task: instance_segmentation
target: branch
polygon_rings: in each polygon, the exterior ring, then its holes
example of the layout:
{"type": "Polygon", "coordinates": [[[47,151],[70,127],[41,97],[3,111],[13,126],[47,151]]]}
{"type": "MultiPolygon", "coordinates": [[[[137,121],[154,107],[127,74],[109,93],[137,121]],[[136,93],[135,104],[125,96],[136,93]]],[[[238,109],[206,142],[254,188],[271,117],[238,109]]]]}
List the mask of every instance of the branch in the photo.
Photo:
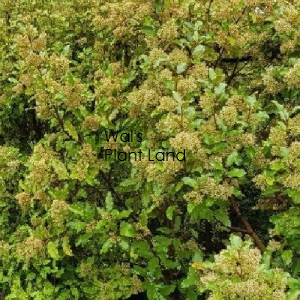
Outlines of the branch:
{"type": "Polygon", "coordinates": [[[220,49],[218,57],[214,64],[214,68],[216,68],[219,62],[222,58],[223,52],[224,52],[224,48],[222,46],[221,49],[220,49]]]}
{"type": "Polygon", "coordinates": [[[232,73],[228,79],[227,85],[229,86],[234,77],[235,77],[237,68],[239,63],[239,61],[237,61],[234,66],[232,73]]]}
{"type": "Polygon", "coordinates": [[[101,170],[100,169],[100,173],[106,184],[108,189],[109,189],[109,190],[115,197],[118,201],[120,203],[124,202],[123,201],[119,195],[115,190],[110,181],[106,176],[104,172],[101,170]]]}
{"type": "Polygon", "coordinates": [[[233,232],[239,232],[243,233],[248,234],[248,231],[245,229],[237,227],[232,226],[228,226],[228,230],[229,229],[233,232]]]}
{"type": "Polygon", "coordinates": [[[253,57],[251,55],[247,55],[249,56],[246,56],[238,58],[234,57],[236,58],[221,58],[221,60],[220,61],[224,63],[232,63],[247,62],[251,60],[252,60],[253,57]]]}
{"type": "Polygon", "coordinates": [[[211,7],[213,0],[209,0],[209,2],[208,7],[206,12],[207,16],[207,20],[209,24],[210,18],[210,13],[211,7]]]}
{"type": "Polygon", "coordinates": [[[64,133],[72,139],[73,139],[72,137],[65,129],[63,121],[59,114],[57,107],[54,105],[52,106],[51,106],[54,110],[56,118],[59,124],[59,125],[64,133]]]}
{"type": "Polygon", "coordinates": [[[251,237],[257,246],[261,251],[262,252],[264,252],[266,248],[262,241],[261,240],[256,233],[255,233],[250,224],[244,216],[242,215],[238,205],[232,196],[230,196],[229,199],[229,201],[231,205],[235,211],[237,215],[240,219],[245,227],[247,232],[251,237]]]}
{"type": "MultiPolygon", "coordinates": [[[[62,131],[70,138],[73,140],[75,139],[68,133],[68,132],[65,128],[64,123],[62,118],[60,117],[59,112],[56,106],[54,105],[50,106],[54,109],[55,115],[60,127],[61,127],[62,131]]],[[[81,145],[83,142],[82,138],[79,133],[78,134],[78,141],[81,145]]]]}
{"type": "Polygon", "coordinates": [[[250,59],[246,61],[243,66],[239,69],[237,69],[238,65],[240,61],[237,61],[235,64],[234,69],[228,80],[228,83],[227,84],[229,85],[236,75],[244,69],[247,64],[252,60],[250,59]]]}

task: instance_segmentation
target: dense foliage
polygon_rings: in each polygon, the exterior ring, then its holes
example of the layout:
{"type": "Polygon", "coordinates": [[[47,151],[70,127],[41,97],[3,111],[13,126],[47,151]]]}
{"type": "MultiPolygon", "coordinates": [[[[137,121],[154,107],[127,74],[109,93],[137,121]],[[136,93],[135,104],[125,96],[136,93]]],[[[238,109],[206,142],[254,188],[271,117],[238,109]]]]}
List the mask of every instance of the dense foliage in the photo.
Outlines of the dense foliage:
{"type": "Polygon", "coordinates": [[[1,297],[5,299],[126,299],[132,295],[144,292],[151,300],[170,299],[298,299],[300,292],[299,274],[300,270],[300,139],[300,58],[300,1],[264,0],[186,0],[145,1],[125,0],[34,0],[4,1],[0,2],[0,86],[0,285],[1,297]]]}

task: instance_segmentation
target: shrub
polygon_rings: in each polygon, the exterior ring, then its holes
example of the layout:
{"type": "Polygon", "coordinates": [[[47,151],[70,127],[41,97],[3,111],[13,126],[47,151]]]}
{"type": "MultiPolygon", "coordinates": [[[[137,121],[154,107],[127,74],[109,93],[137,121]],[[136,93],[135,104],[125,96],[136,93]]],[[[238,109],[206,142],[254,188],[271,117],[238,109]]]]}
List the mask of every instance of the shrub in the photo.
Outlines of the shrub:
{"type": "MultiPolygon", "coordinates": [[[[262,253],[266,250],[266,239],[279,244],[274,252],[270,271],[260,271],[277,283],[275,268],[281,268],[290,273],[289,290],[280,289],[281,297],[285,291],[290,299],[297,299],[300,289],[297,277],[299,272],[298,211],[300,190],[299,169],[299,3],[295,1],[226,1],[159,1],[98,1],[94,0],[32,1],[21,0],[16,2],[2,1],[0,5],[1,24],[3,29],[0,33],[0,82],[2,89],[0,97],[0,200],[2,212],[0,222],[0,289],[6,299],[125,299],[144,290],[149,299],[197,299],[202,292],[197,289],[198,276],[190,276],[190,264],[201,259],[210,259],[224,248],[231,232],[247,233],[262,253]],[[267,210],[267,214],[253,215],[252,208],[267,210]],[[270,224],[267,215],[274,226],[266,238],[270,224]]],[[[254,250],[247,248],[249,258],[254,250]]]]}

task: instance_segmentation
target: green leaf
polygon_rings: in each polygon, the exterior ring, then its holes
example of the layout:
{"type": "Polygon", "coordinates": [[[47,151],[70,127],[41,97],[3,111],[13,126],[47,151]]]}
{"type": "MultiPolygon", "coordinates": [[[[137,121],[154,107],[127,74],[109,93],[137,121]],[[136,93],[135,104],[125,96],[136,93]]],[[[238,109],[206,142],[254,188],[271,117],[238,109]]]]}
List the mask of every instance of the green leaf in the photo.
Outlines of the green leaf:
{"type": "Polygon", "coordinates": [[[48,253],[52,259],[53,258],[55,260],[61,259],[60,258],[58,251],[58,245],[57,241],[55,242],[48,242],[47,247],[48,253]]]}
{"type": "Polygon", "coordinates": [[[184,184],[188,185],[193,188],[196,189],[198,186],[198,184],[196,180],[189,177],[183,177],[182,180],[184,183],[184,184]]]}
{"type": "Polygon", "coordinates": [[[234,164],[239,165],[241,163],[241,159],[238,153],[236,152],[238,151],[235,151],[233,152],[227,157],[226,162],[226,166],[230,166],[234,164]]]}
{"type": "Polygon", "coordinates": [[[69,256],[73,256],[72,249],[70,247],[69,242],[69,238],[65,236],[64,238],[63,236],[63,241],[62,246],[64,253],[69,256]]]}
{"type": "Polygon", "coordinates": [[[216,170],[223,170],[224,169],[222,164],[223,163],[218,161],[216,162],[210,162],[210,165],[216,170]]]}
{"type": "Polygon", "coordinates": [[[172,91],[173,96],[176,101],[180,104],[182,103],[182,101],[181,97],[179,93],[175,91],[172,91]]]}
{"type": "Polygon", "coordinates": [[[215,95],[219,96],[220,95],[224,93],[225,91],[225,87],[226,89],[227,84],[223,82],[222,82],[220,83],[216,86],[216,87],[214,91],[215,95]]]}
{"type": "Polygon", "coordinates": [[[169,220],[172,220],[173,218],[173,213],[176,208],[177,207],[172,205],[170,206],[169,206],[166,212],[166,215],[169,220]]]}
{"type": "Polygon", "coordinates": [[[255,104],[257,100],[256,99],[255,95],[250,95],[252,96],[248,96],[246,100],[250,107],[254,107],[255,104]]]}
{"type": "Polygon", "coordinates": [[[59,160],[54,159],[54,160],[51,161],[51,164],[56,174],[58,175],[58,179],[61,180],[67,179],[69,174],[68,173],[66,166],[59,160]]]}
{"type": "Polygon", "coordinates": [[[284,170],[286,167],[284,163],[280,161],[276,161],[278,162],[273,163],[270,165],[270,169],[275,171],[284,170]]]}
{"type": "Polygon", "coordinates": [[[142,26],[140,30],[141,32],[148,36],[154,37],[155,35],[155,29],[153,27],[149,26],[142,26]]]}
{"type": "Polygon", "coordinates": [[[300,106],[295,106],[292,111],[291,114],[291,115],[298,114],[299,114],[300,110],[300,106]]]}
{"type": "Polygon", "coordinates": [[[184,183],[180,181],[180,183],[179,181],[176,185],[175,191],[177,192],[182,188],[183,184],[184,183]]]}
{"type": "Polygon", "coordinates": [[[291,250],[284,250],[282,253],[282,258],[285,265],[289,265],[292,261],[293,254],[291,250]]]}
{"type": "Polygon", "coordinates": [[[79,290],[77,288],[73,287],[71,289],[71,294],[76,298],[74,299],[79,299],[80,297],[79,290]]]}
{"type": "Polygon", "coordinates": [[[265,177],[266,183],[270,186],[272,186],[274,184],[275,180],[273,177],[267,176],[265,177]]]}
{"type": "Polygon", "coordinates": [[[193,202],[189,202],[187,206],[187,210],[189,214],[191,214],[197,206],[197,204],[193,202]]]}
{"type": "Polygon", "coordinates": [[[209,146],[213,144],[213,140],[211,136],[212,135],[210,135],[206,133],[204,133],[203,138],[203,142],[207,145],[209,146]]]}
{"type": "Polygon", "coordinates": [[[176,232],[180,230],[181,224],[181,217],[180,216],[176,216],[174,224],[174,229],[176,232]]]}
{"type": "Polygon", "coordinates": [[[214,214],[215,218],[219,221],[224,225],[228,227],[229,226],[231,226],[231,222],[228,214],[227,211],[220,210],[216,210],[214,214]]]}
{"type": "Polygon", "coordinates": [[[300,258],[296,259],[293,260],[292,271],[291,275],[295,278],[300,270],[300,258]]]}
{"type": "Polygon", "coordinates": [[[286,121],[288,117],[288,113],[287,111],[282,104],[280,104],[275,100],[270,101],[276,106],[278,112],[281,119],[281,120],[286,121]]]}
{"type": "Polygon", "coordinates": [[[227,127],[224,121],[220,119],[217,119],[217,122],[216,122],[219,128],[224,132],[226,132],[228,128],[227,127]]]}
{"type": "Polygon", "coordinates": [[[205,201],[206,206],[209,207],[210,207],[215,204],[216,201],[215,198],[211,197],[207,197],[205,201]]]}
{"type": "Polygon", "coordinates": [[[270,251],[265,251],[263,255],[262,260],[263,265],[267,268],[270,268],[270,266],[272,255],[270,251]]]}
{"type": "MultiPolygon", "coordinates": [[[[181,287],[185,289],[190,287],[191,286],[195,286],[198,278],[185,278],[187,279],[183,279],[181,283],[181,287]]],[[[197,299],[196,297],[195,299],[197,299]]]]}
{"type": "Polygon", "coordinates": [[[67,208],[72,212],[77,215],[84,216],[84,212],[81,210],[76,209],[76,208],[71,207],[67,208]]]}
{"type": "Polygon", "coordinates": [[[64,128],[68,133],[74,140],[78,141],[78,134],[75,127],[72,125],[70,121],[65,121],[64,124],[64,128]]]}
{"type": "Polygon", "coordinates": [[[267,112],[263,111],[261,111],[255,114],[255,118],[261,121],[268,120],[270,118],[267,112]]]}
{"type": "Polygon", "coordinates": [[[68,83],[72,86],[74,86],[75,82],[74,78],[71,72],[69,70],[67,73],[67,79],[68,83]]]}
{"type": "Polygon", "coordinates": [[[168,296],[175,290],[176,286],[176,284],[172,284],[174,285],[164,285],[162,289],[161,290],[162,295],[167,296],[168,296]]]}
{"type": "Polygon", "coordinates": [[[204,52],[205,50],[205,46],[201,44],[200,44],[196,46],[192,53],[193,56],[198,53],[200,52],[204,52]]]}
{"type": "Polygon", "coordinates": [[[111,192],[108,192],[105,199],[106,207],[107,211],[111,211],[113,209],[113,205],[114,205],[112,196],[111,192]]]}
{"type": "Polygon", "coordinates": [[[288,158],[289,154],[289,148],[285,147],[281,147],[280,149],[280,153],[281,157],[285,159],[288,158]]]}
{"type": "Polygon", "coordinates": [[[211,81],[212,79],[212,81],[216,79],[217,77],[217,75],[214,69],[210,68],[209,69],[209,77],[211,81]]]}
{"type": "Polygon", "coordinates": [[[151,273],[155,273],[155,271],[158,267],[159,269],[159,259],[156,257],[152,257],[154,258],[151,258],[148,264],[148,269],[151,273]]]}
{"type": "Polygon", "coordinates": [[[66,45],[63,49],[62,54],[63,55],[65,56],[69,54],[70,50],[70,45],[66,45]]]}
{"type": "Polygon", "coordinates": [[[129,210],[124,210],[120,211],[118,216],[116,217],[119,219],[124,219],[129,217],[132,211],[131,209],[129,210]]]}
{"type": "Polygon", "coordinates": [[[243,177],[246,173],[247,172],[243,169],[238,169],[236,168],[228,172],[227,176],[231,178],[234,177],[243,177]]]}
{"type": "Polygon", "coordinates": [[[137,234],[136,233],[134,226],[132,224],[125,222],[121,222],[120,227],[120,235],[122,236],[129,237],[133,237],[137,234]]]}
{"type": "Polygon", "coordinates": [[[230,235],[230,239],[231,245],[235,248],[239,248],[242,244],[242,240],[238,235],[232,234],[230,235]]]}
{"type": "Polygon", "coordinates": [[[170,91],[174,91],[175,85],[174,87],[174,82],[169,80],[165,80],[164,83],[166,88],[170,90],[170,91]]]}
{"type": "Polygon", "coordinates": [[[297,300],[299,299],[300,291],[299,289],[292,289],[294,290],[290,290],[287,294],[287,300],[297,300]]]}
{"type": "Polygon", "coordinates": [[[298,204],[300,203],[300,191],[292,189],[288,189],[287,192],[289,197],[291,197],[293,201],[293,203],[298,204]]]}
{"type": "Polygon", "coordinates": [[[152,258],[154,256],[150,249],[150,247],[148,243],[145,241],[143,240],[139,240],[132,243],[132,246],[139,255],[141,257],[148,258],[152,258]]]}
{"type": "Polygon", "coordinates": [[[102,247],[100,251],[100,254],[107,253],[109,249],[113,246],[113,244],[111,240],[112,239],[107,239],[109,240],[106,240],[102,247]]]}
{"type": "Polygon", "coordinates": [[[86,229],[86,222],[76,221],[70,221],[72,222],[68,222],[67,224],[69,228],[75,230],[77,233],[81,231],[86,229]]]}
{"type": "Polygon", "coordinates": [[[231,37],[228,37],[228,41],[231,46],[234,46],[236,42],[237,41],[233,38],[231,37]]]}
{"type": "Polygon", "coordinates": [[[179,63],[177,66],[177,72],[176,70],[177,74],[181,74],[182,73],[186,70],[187,64],[185,63],[179,63]]]}
{"type": "Polygon", "coordinates": [[[202,262],[203,260],[203,253],[199,250],[197,251],[196,251],[193,257],[192,261],[195,262],[202,262]]]}
{"type": "Polygon", "coordinates": [[[133,186],[137,184],[137,180],[134,178],[128,178],[126,179],[120,183],[120,186],[128,187],[129,186],[133,186]]]}

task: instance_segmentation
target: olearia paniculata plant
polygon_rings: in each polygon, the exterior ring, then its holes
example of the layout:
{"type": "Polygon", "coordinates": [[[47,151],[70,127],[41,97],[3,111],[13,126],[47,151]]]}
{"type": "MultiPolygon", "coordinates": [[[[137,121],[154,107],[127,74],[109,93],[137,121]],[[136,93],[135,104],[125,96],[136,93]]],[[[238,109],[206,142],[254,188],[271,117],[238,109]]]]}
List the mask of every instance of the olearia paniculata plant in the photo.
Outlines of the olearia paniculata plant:
{"type": "Polygon", "coordinates": [[[300,236],[300,99],[300,1],[246,0],[161,1],[43,0],[5,0],[0,3],[0,175],[0,297],[7,299],[126,299],[135,294],[145,293],[150,300],[174,299],[225,299],[299,299],[300,236]]]}

